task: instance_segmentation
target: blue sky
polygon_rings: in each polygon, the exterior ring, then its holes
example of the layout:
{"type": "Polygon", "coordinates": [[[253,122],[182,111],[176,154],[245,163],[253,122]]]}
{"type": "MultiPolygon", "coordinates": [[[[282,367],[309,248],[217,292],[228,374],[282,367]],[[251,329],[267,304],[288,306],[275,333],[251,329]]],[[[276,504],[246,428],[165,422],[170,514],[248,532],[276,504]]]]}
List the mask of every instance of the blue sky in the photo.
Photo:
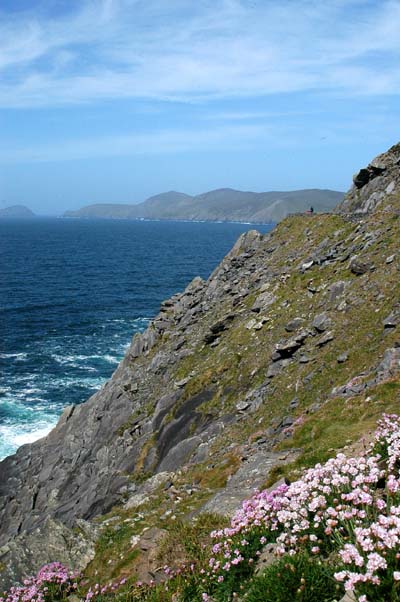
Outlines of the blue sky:
{"type": "Polygon", "coordinates": [[[153,194],[172,189],[194,194],[221,187],[260,191],[318,187],[346,190],[350,186],[352,174],[376,155],[400,140],[400,0],[111,0],[0,0],[0,206],[22,203],[41,213],[54,213],[96,202],[138,202],[153,194]]]}

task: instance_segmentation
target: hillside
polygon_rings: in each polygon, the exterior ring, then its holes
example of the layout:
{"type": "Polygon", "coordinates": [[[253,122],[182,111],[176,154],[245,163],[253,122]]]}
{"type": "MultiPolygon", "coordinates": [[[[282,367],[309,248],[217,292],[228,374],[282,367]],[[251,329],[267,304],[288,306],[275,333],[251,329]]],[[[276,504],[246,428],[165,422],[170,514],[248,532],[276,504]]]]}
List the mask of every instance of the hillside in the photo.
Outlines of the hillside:
{"type": "MultiPolygon", "coordinates": [[[[400,210],[400,144],[378,158],[381,173],[360,183],[360,174],[335,214],[289,216],[264,237],[253,230],[242,236],[207,281],[197,278],[182,292],[165,301],[146,331],[134,337],[123,361],[103,388],[83,405],[66,408],[56,428],[44,439],[20,448],[17,453],[0,463],[0,579],[4,586],[38,569],[44,562],[60,560],[73,569],[86,567],[85,576],[92,585],[118,579],[162,580],[164,565],[177,566],[197,554],[204,532],[227,525],[222,515],[231,515],[255,489],[271,485],[283,477],[298,478],[306,468],[327,460],[339,450],[363,450],[382,412],[400,412],[399,270],[400,210]]],[[[140,597],[136,600],[179,600],[156,593],[153,598],[140,597]]]]}
{"type": "Polygon", "coordinates": [[[30,209],[25,206],[21,205],[15,205],[7,207],[3,208],[0,208],[0,218],[31,218],[36,216],[30,209]]]}
{"type": "Polygon", "coordinates": [[[303,212],[313,206],[316,212],[326,212],[332,210],[342,198],[343,194],[335,191],[314,189],[285,192],[271,192],[259,193],[238,191],[226,188],[211,191],[194,197],[181,193],[172,191],[154,196],[137,205],[107,204],[99,204],[86,206],[76,211],[66,211],[64,217],[86,217],[132,219],[162,219],[212,221],[232,221],[256,223],[273,223],[279,221],[290,213],[303,212]]]}

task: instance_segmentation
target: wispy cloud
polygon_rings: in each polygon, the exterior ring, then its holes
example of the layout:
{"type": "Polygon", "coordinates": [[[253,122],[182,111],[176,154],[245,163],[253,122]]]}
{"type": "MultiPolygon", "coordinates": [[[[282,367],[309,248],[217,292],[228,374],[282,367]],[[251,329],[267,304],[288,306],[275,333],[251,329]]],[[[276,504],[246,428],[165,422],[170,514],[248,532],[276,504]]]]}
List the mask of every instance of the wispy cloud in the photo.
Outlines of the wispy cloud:
{"type": "Polygon", "coordinates": [[[391,95],[400,93],[400,1],[333,0],[325,3],[312,0],[285,0],[278,2],[255,0],[167,0],[82,0],[69,14],[23,13],[0,13],[0,106],[14,108],[71,105],[118,99],[151,99],[184,102],[198,102],[212,99],[265,96],[271,94],[309,91],[345,95],[391,95]]]}
{"type": "MultiPolygon", "coordinates": [[[[145,155],[151,154],[166,155],[173,153],[191,151],[206,151],[221,150],[230,151],[251,149],[255,142],[271,140],[275,138],[276,134],[272,128],[249,125],[239,125],[213,128],[195,129],[163,129],[151,131],[142,134],[135,132],[122,135],[88,137],[65,141],[61,145],[56,142],[42,143],[36,143],[31,146],[9,146],[0,148],[0,164],[8,164],[29,162],[33,163],[76,160],[92,158],[145,155]]],[[[289,138],[284,144],[290,144],[289,138]]]]}
{"type": "Polygon", "coordinates": [[[318,149],[326,141],[331,145],[345,145],[364,138],[367,131],[369,141],[378,141],[383,137],[389,138],[393,131],[392,122],[387,119],[384,108],[378,115],[369,112],[345,119],[339,123],[334,120],[325,122],[322,130],[319,123],[313,124],[309,121],[284,119],[275,121],[260,113],[258,118],[246,113],[217,114],[215,121],[211,118],[200,123],[196,123],[191,127],[171,127],[149,128],[141,132],[134,130],[117,134],[106,134],[84,135],[74,132],[67,138],[60,140],[52,138],[44,141],[32,140],[28,143],[0,141],[0,166],[28,163],[29,164],[117,157],[137,157],[142,156],[163,157],[179,153],[205,153],[209,156],[222,153],[227,156],[237,152],[251,155],[263,153],[270,155],[271,150],[298,153],[311,148],[318,149]]]}

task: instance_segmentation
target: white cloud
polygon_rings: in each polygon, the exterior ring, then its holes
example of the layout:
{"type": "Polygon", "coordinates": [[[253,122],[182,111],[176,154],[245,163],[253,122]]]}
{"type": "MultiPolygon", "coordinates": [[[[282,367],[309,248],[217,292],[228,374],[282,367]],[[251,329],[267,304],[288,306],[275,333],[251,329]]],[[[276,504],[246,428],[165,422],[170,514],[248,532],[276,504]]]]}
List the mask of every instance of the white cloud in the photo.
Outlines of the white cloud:
{"type": "Polygon", "coordinates": [[[56,106],[119,99],[154,99],[190,102],[221,98],[254,97],[283,92],[317,91],[350,95],[398,94],[400,90],[400,0],[382,0],[378,3],[358,0],[333,0],[325,3],[312,0],[285,0],[278,2],[254,0],[151,0],[82,0],[79,11],[63,17],[29,13],[0,14],[0,107],[56,106]]]}
{"type": "MultiPolygon", "coordinates": [[[[271,140],[276,139],[276,134],[270,127],[255,125],[237,125],[198,129],[162,129],[140,134],[135,132],[122,135],[82,138],[70,140],[55,140],[49,143],[36,143],[32,146],[8,145],[0,149],[0,164],[47,162],[77,160],[89,158],[104,157],[167,154],[194,150],[211,152],[217,150],[233,151],[247,149],[251,150],[255,142],[271,140]]],[[[288,138],[284,144],[291,144],[288,138]]]]}

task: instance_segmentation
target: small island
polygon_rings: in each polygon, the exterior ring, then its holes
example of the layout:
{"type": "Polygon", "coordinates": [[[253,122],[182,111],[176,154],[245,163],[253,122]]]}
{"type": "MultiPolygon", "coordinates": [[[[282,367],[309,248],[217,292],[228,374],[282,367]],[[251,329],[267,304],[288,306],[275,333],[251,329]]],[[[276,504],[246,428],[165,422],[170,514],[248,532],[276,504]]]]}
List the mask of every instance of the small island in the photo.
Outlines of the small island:
{"type": "Polygon", "coordinates": [[[36,216],[28,207],[21,205],[14,205],[4,208],[0,208],[0,218],[9,218],[24,219],[36,217],[36,216]]]}

